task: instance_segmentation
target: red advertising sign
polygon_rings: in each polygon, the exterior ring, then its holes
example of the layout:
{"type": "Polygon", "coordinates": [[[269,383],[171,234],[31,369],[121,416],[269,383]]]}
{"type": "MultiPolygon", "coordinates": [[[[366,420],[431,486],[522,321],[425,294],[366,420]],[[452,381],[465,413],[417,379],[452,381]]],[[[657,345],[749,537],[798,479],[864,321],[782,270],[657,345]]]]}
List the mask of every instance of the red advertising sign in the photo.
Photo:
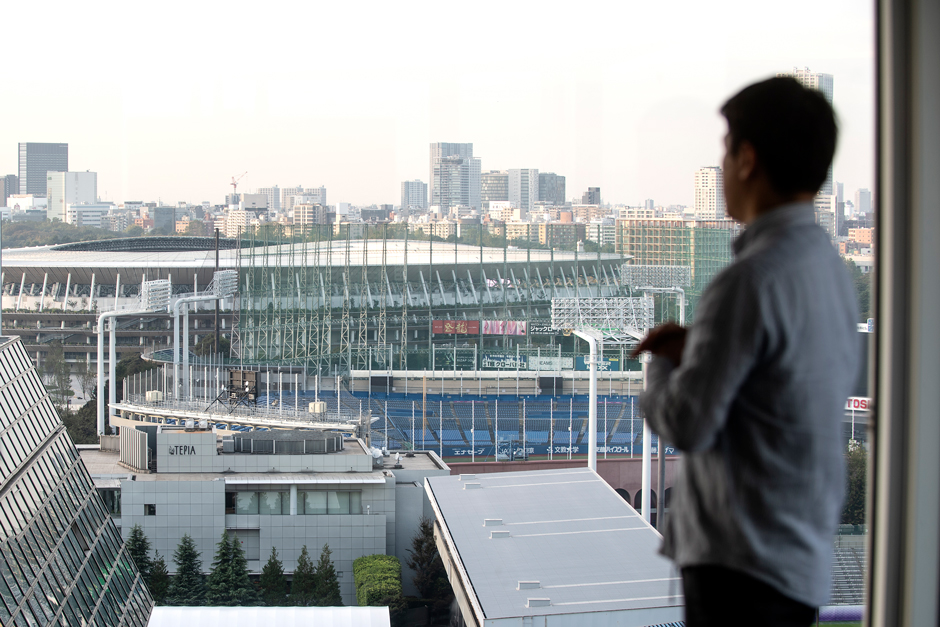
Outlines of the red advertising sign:
{"type": "Polygon", "coordinates": [[[479,321],[473,320],[432,320],[432,332],[435,334],[479,334],[480,330],[480,325],[479,321]]]}
{"type": "Polygon", "coordinates": [[[847,410],[868,411],[871,406],[871,399],[864,397],[849,397],[847,400],[845,409],[847,410]]]}

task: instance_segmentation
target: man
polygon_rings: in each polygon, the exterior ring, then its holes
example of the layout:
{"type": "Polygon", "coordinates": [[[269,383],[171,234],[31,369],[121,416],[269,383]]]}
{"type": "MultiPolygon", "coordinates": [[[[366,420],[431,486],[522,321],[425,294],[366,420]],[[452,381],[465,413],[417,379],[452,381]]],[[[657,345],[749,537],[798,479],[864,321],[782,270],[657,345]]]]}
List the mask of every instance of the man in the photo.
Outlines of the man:
{"type": "Polygon", "coordinates": [[[844,491],[841,425],[844,404],[855,378],[857,317],[853,289],[845,268],[825,232],[815,222],[813,199],[826,177],[836,145],[836,116],[822,95],[789,78],[775,78],[746,87],[720,109],[728,124],[723,171],[728,213],[747,227],[734,244],[735,262],[719,274],[703,294],[691,329],[668,323],[652,331],[636,350],[653,353],[641,406],[654,431],[684,453],[665,530],[663,551],[681,567],[688,627],[708,625],[810,625],[817,607],[828,601],[831,573],[832,539],[838,525],[844,491]]]}

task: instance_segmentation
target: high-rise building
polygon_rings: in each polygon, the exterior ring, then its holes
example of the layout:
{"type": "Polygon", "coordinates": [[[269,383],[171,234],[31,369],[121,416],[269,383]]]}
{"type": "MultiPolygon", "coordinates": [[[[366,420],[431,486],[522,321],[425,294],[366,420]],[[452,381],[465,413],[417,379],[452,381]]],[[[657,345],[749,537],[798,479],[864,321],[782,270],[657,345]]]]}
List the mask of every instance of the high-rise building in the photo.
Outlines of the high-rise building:
{"type": "Polygon", "coordinates": [[[508,172],[509,200],[514,206],[527,211],[531,211],[539,200],[538,196],[539,192],[539,173],[537,169],[510,169],[508,172]]]}
{"type": "Polygon", "coordinates": [[[0,397],[4,452],[0,460],[0,582],[0,623],[7,625],[108,625],[146,626],[153,606],[152,598],[88,473],[19,338],[4,337],[0,339],[0,397]]]}
{"type": "Polygon", "coordinates": [[[539,192],[538,201],[545,204],[555,206],[563,206],[566,202],[566,181],[565,177],[552,173],[539,173],[539,192]]]}
{"type": "Polygon", "coordinates": [[[68,172],[68,143],[18,143],[18,161],[19,193],[46,196],[47,190],[47,171],[68,172]]]}
{"type": "Polygon", "coordinates": [[[47,176],[47,217],[51,220],[67,221],[66,215],[68,204],[93,204],[97,202],[97,174],[93,172],[68,172],[48,171],[47,176]]]}
{"type": "Polygon", "coordinates": [[[401,211],[403,215],[409,215],[412,210],[427,210],[428,206],[428,187],[426,183],[416,179],[412,181],[404,181],[401,185],[401,211]]]}
{"type": "Polygon", "coordinates": [[[6,206],[6,200],[8,197],[19,193],[19,188],[18,177],[15,175],[4,175],[0,180],[0,186],[2,186],[2,190],[0,190],[0,198],[3,202],[2,206],[6,206]]]}
{"type": "MultiPolygon", "coordinates": [[[[833,77],[831,74],[815,73],[810,71],[810,69],[805,67],[801,69],[794,67],[792,72],[781,72],[777,74],[778,78],[786,76],[794,78],[802,85],[807,88],[820,91],[831,106],[833,103],[833,77]]],[[[819,195],[829,195],[833,194],[833,176],[832,165],[830,165],[827,176],[819,191],[819,195]]]]}
{"type": "Polygon", "coordinates": [[[601,200],[600,187],[589,187],[587,191],[582,195],[582,204],[589,205],[601,205],[601,200]]]}
{"type": "Polygon", "coordinates": [[[720,167],[710,166],[699,169],[695,174],[694,180],[695,188],[695,198],[694,211],[696,220],[720,220],[726,218],[726,204],[723,186],[723,174],[720,167]]]}
{"type": "Polygon", "coordinates": [[[864,188],[856,191],[854,203],[856,214],[868,214],[872,212],[872,195],[870,190],[864,188]]]}
{"type": "Polygon", "coordinates": [[[281,190],[276,186],[266,188],[261,188],[257,190],[257,194],[264,194],[267,198],[267,208],[269,212],[278,212],[281,207],[281,190]]]}
{"type": "Polygon", "coordinates": [[[509,202],[509,175],[507,171],[489,171],[481,175],[481,203],[498,202],[509,202]]]}
{"type": "Polygon", "coordinates": [[[281,208],[289,214],[292,210],[295,203],[319,204],[323,205],[327,205],[327,191],[324,185],[318,188],[304,188],[299,186],[294,188],[286,188],[282,190],[281,208]],[[304,199],[295,199],[295,196],[304,196],[304,199]]]}
{"type": "Polygon", "coordinates": [[[430,144],[430,169],[431,195],[429,205],[440,206],[443,211],[456,206],[467,206],[479,209],[481,205],[481,160],[473,157],[473,143],[459,143],[439,142],[430,144]]]}

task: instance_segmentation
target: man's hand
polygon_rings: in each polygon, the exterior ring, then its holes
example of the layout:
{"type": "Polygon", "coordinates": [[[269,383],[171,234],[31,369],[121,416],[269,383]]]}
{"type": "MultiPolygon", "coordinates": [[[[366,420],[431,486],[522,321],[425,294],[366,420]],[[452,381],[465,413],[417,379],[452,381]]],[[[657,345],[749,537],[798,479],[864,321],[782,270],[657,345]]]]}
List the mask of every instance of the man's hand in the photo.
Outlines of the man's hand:
{"type": "Polygon", "coordinates": [[[684,348],[687,333],[687,329],[675,323],[669,322],[651,330],[646,337],[631,353],[631,357],[637,357],[641,352],[648,351],[654,355],[668,358],[678,367],[681,363],[682,355],[684,348]]]}

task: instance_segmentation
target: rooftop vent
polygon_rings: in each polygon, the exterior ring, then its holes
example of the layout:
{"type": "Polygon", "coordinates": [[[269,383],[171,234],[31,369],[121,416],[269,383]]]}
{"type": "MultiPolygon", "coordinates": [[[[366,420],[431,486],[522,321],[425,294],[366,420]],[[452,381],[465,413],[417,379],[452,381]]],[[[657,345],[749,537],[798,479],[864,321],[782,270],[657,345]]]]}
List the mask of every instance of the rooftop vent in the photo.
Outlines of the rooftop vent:
{"type": "Polygon", "coordinates": [[[336,453],[343,450],[343,436],[339,433],[312,430],[294,431],[257,431],[238,433],[233,436],[235,453],[291,455],[336,453]]]}

